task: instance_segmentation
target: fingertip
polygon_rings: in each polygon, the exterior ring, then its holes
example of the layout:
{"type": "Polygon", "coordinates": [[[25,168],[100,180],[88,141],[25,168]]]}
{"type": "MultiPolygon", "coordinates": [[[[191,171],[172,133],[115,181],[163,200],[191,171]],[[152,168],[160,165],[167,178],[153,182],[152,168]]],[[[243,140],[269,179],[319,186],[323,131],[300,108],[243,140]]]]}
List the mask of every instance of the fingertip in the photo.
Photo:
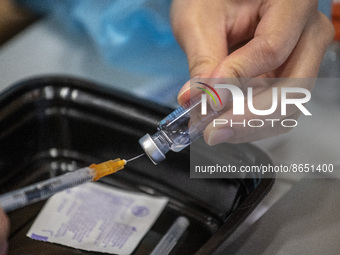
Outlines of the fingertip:
{"type": "Polygon", "coordinates": [[[233,128],[229,127],[225,128],[217,129],[214,129],[209,132],[204,136],[205,140],[208,145],[213,146],[224,142],[228,142],[231,138],[235,136],[235,131],[233,128]]]}
{"type": "Polygon", "coordinates": [[[182,105],[189,101],[190,99],[190,80],[186,82],[181,89],[178,94],[178,95],[177,99],[179,104],[182,105]]]}
{"type": "Polygon", "coordinates": [[[178,94],[177,100],[180,105],[183,105],[191,100],[189,99],[192,98],[196,96],[196,95],[200,93],[199,91],[191,91],[190,89],[192,84],[190,83],[194,80],[191,79],[196,79],[201,77],[198,75],[197,75],[186,82],[181,89],[178,94]]]}

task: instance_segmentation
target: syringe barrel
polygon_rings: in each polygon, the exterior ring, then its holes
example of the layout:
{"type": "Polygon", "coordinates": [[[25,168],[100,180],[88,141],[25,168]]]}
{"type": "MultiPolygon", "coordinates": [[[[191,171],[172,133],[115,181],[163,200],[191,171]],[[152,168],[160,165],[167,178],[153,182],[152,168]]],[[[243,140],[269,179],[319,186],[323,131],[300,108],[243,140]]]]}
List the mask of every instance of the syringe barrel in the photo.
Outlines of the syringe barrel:
{"type": "Polygon", "coordinates": [[[0,196],[0,206],[5,210],[3,211],[9,212],[22,207],[45,199],[60,191],[76,186],[83,183],[89,182],[93,180],[95,176],[95,170],[88,167],[86,167],[77,170],[51,179],[34,184],[29,186],[0,196]]]}
{"type": "Polygon", "coordinates": [[[167,232],[162,238],[151,253],[149,254],[152,255],[168,255],[172,250],[190,224],[189,219],[183,216],[179,216],[167,232]]]}
{"type": "Polygon", "coordinates": [[[207,110],[207,114],[203,115],[201,113],[201,97],[198,96],[186,104],[180,107],[171,113],[160,122],[157,127],[158,131],[153,135],[151,137],[148,133],[140,139],[139,142],[145,152],[154,164],[158,164],[165,159],[165,154],[170,150],[178,152],[185,148],[198,138],[202,136],[204,130],[211,121],[217,116],[222,113],[213,110],[208,103],[207,110]]]}

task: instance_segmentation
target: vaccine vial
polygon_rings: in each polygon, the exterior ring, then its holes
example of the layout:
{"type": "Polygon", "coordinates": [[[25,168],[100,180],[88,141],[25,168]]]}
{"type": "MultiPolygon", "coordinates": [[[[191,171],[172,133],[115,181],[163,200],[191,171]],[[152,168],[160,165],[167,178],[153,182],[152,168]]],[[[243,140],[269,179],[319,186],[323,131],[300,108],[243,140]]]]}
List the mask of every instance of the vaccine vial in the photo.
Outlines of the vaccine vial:
{"type": "Polygon", "coordinates": [[[202,136],[204,130],[209,123],[220,113],[212,109],[208,103],[207,105],[207,113],[204,115],[201,114],[201,97],[206,100],[206,95],[204,93],[171,113],[161,121],[158,125],[156,133],[152,135],[146,134],[139,141],[140,145],[154,164],[158,164],[166,158],[165,154],[169,151],[179,152],[185,148],[198,138],[202,136]]]}

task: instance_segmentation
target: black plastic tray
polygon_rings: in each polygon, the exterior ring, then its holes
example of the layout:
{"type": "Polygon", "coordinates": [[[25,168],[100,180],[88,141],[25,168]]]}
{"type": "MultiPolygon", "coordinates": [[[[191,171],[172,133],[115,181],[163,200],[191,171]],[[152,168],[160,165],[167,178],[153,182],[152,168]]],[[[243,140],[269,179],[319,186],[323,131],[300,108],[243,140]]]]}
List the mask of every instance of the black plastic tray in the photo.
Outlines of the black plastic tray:
{"type": "MultiPolygon", "coordinates": [[[[119,157],[128,159],[142,152],[137,140],[146,133],[154,133],[158,122],[172,110],[140,100],[132,98],[119,92],[101,87],[93,83],[65,77],[43,77],[25,81],[12,87],[0,95],[0,147],[2,152],[0,156],[0,193],[2,193],[88,165],[119,157]]],[[[252,179],[189,179],[189,148],[179,153],[169,152],[165,161],[155,167],[147,157],[131,162],[123,171],[102,179],[102,182],[125,189],[138,191],[155,196],[159,195],[169,197],[170,201],[156,222],[132,254],[149,254],[177,217],[183,215],[189,218],[191,224],[170,254],[212,254],[231,234],[256,206],[269,191],[274,181],[270,176],[259,181],[256,188],[252,179]]],[[[45,202],[43,201],[10,213],[11,229],[9,240],[9,254],[96,254],[53,244],[35,241],[26,237],[26,233],[45,202]]],[[[241,157],[250,157],[239,159],[254,164],[268,164],[271,160],[258,149],[248,144],[228,145],[233,153],[227,156],[235,162],[241,157]]]]}

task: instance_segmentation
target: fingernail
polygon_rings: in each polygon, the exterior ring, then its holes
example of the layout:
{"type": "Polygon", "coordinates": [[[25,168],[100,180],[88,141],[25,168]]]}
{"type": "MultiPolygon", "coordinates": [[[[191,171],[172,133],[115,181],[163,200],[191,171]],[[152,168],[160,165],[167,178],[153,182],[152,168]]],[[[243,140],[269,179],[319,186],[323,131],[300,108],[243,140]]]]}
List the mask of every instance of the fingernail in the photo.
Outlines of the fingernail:
{"type": "Polygon", "coordinates": [[[190,80],[187,81],[183,86],[183,87],[187,86],[185,90],[182,91],[182,89],[179,93],[179,95],[182,95],[183,94],[190,89],[190,85],[191,79],[200,78],[200,77],[198,74],[197,76],[191,77],[190,80]]]}
{"type": "Polygon", "coordinates": [[[224,142],[228,142],[227,141],[234,136],[235,132],[232,128],[228,127],[229,128],[226,128],[214,130],[210,133],[208,140],[208,144],[211,146],[224,142]]]}
{"type": "Polygon", "coordinates": [[[182,105],[188,101],[190,100],[190,93],[187,92],[189,92],[191,87],[191,83],[192,79],[201,77],[198,75],[194,77],[193,77],[185,83],[179,92],[177,98],[177,99],[181,106],[182,105]]]}
{"type": "Polygon", "coordinates": [[[188,90],[182,91],[178,94],[177,100],[180,105],[183,105],[189,101],[190,101],[190,92],[187,91],[190,91],[190,87],[188,90]]]}
{"type": "Polygon", "coordinates": [[[190,83],[190,80],[186,82],[183,86],[178,95],[178,98],[182,96],[184,94],[189,90],[190,90],[190,85],[189,87],[190,83]]]}
{"type": "Polygon", "coordinates": [[[8,244],[7,242],[3,242],[5,243],[1,243],[0,246],[0,255],[6,255],[7,254],[8,244]]]}

